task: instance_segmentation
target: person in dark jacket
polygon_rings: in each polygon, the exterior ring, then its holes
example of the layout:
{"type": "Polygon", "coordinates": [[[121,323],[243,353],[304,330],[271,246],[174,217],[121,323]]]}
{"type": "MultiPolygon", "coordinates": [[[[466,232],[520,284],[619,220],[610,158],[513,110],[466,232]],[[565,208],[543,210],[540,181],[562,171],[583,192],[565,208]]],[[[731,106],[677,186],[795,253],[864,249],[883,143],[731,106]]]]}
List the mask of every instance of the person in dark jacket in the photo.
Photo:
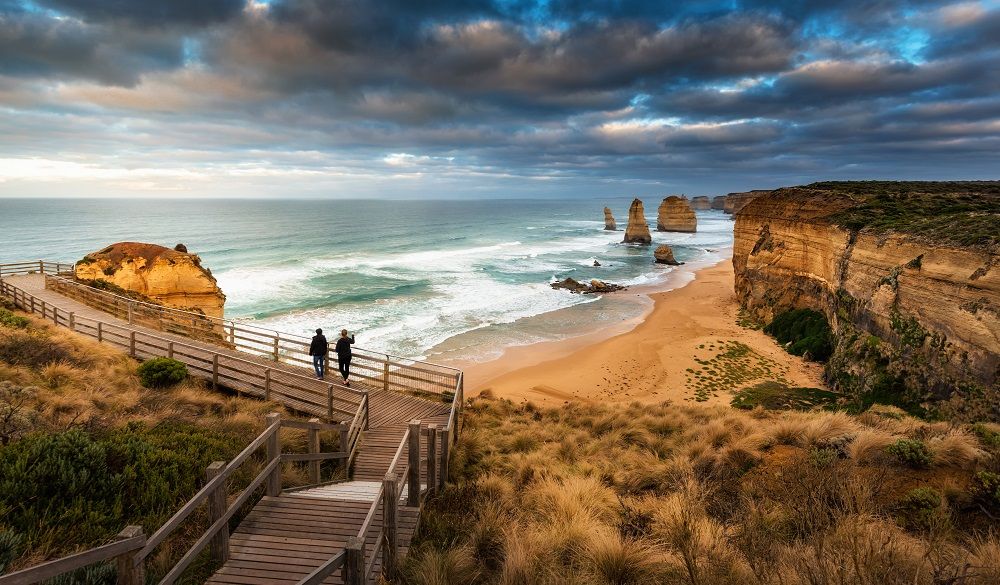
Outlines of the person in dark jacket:
{"type": "Polygon", "coordinates": [[[345,385],[350,386],[349,377],[349,370],[352,357],[351,345],[355,342],[355,335],[348,336],[348,331],[345,329],[341,331],[341,335],[336,344],[335,349],[338,359],[338,364],[340,373],[344,380],[345,385]]]}
{"type": "Polygon", "coordinates": [[[316,329],[316,335],[312,338],[309,353],[312,357],[317,379],[324,379],[326,358],[329,348],[327,340],[323,334],[321,329],[316,329]]]}

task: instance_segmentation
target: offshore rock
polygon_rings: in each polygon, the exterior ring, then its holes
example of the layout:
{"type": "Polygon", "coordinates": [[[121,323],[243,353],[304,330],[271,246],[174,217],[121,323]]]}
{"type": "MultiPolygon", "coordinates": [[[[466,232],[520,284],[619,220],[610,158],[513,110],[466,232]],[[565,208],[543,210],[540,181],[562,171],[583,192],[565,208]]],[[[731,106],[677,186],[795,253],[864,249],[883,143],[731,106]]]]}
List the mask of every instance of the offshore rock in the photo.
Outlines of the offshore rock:
{"type": "Polygon", "coordinates": [[[690,204],[691,208],[695,210],[707,210],[711,209],[711,202],[708,196],[697,196],[691,199],[690,204]]]}
{"type": "Polygon", "coordinates": [[[681,265],[685,263],[680,262],[675,259],[672,249],[667,245],[659,245],[654,252],[654,262],[659,264],[674,265],[681,265]]]}
{"type": "Polygon", "coordinates": [[[616,231],[617,229],[616,222],[609,207],[605,207],[604,212],[605,230],[610,231],[616,231]]]}
{"type": "Polygon", "coordinates": [[[697,231],[697,220],[694,212],[691,208],[687,199],[676,196],[669,196],[662,201],[658,209],[657,230],[662,231],[681,232],[692,233],[697,231]]]}
{"type": "Polygon", "coordinates": [[[197,255],[170,249],[156,244],[129,242],[120,242],[88,255],[75,265],[75,278],[86,281],[101,281],[140,295],[168,307],[199,312],[210,317],[222,317],[226,298],[209,270],[203,268],[197,255]]]}
{"type": "Polygon", "coordinates": [[[724,195],[720,196],[717,196],[712,199],[711,205],[711,209],[716,210],[725,210],[727,197],[724,195]]]}
{"type": "Polygon", "coordinates": [[[552,289],[558,289],[568,290],[572,293],[579,294],[610,293],[622,290],[626,290],[626,287],[613,283],[609,283],[595,279],[591,280],[589,284],[581,283],[572,278],[568,278],[551,284],[552,289]]]}
{"type": "Polygon", "coordinates": [[[637,198],[632,201],[629,211],[628,221],[623,242],[627,243],[650,244],[652,240],[650,232],[645,216],[642,201],[637,198]]]}

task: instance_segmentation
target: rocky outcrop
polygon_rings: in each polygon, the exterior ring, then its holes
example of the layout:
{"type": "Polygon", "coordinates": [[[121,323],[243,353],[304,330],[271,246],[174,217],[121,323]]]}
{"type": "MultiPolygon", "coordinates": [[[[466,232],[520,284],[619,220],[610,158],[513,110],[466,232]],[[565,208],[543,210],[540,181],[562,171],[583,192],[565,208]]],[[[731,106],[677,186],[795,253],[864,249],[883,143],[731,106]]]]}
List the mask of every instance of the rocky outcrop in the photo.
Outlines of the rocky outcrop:
{"type": "Polygon", "coordinates": [[[623,242],[627,243],[650,244],[652,240],[649,228],[646,220],[642,201],[637,198],[632,202],[629,210],[628,221],[623,242]]]}
{"type": "MultiPolygon", "coordinates": [[[[830,385],[854,397],[883,400],[892,399],[914,407],[972,417],[1000,418],[997,399],[1000,388],[1000,259],[995,244],[976,246],[961,245],[945,234],[913,232],[919,221],[890,228],[867,226],[866,197],[855,192],[796,188],[756,194],[736,216],[733,260],[736,292],[742,306],[763,323],[789,308],[813,308],[826,314],[837,337],[836,349],[826,369],[830,385]]],[[[981,208],[1000,210],[1000,194],[995,205],[988,203],[981,208]]],[[[993,239],[1000,242],[1000,233],[992,222],[993,239]]],[[[981,216],[979,226],[992,224],[981,216]]],[[[932,210],[927,215],[939,219],[932,210]]]]}
{"type": "Polygon", "coordinates": [[[609,207],[605,207],[604,212],[605,230],[610,231],[616,231],[617,229],[616,223],[611,211],[609,207]]]}
{"type": "Polygon", "coordinates": [[[691,208],[695,210],[707,210],[711,209],[711,202],[708,196],[697,196],[691,199],[690,204],[691,208]]]}
{"type": "Polygon", "coordinates": [[[659,245],[654,252],[654,262],[659,264],[674,265],[681,265],[685,263],[680,262],[675,259],[672,249],[667,245],[659,245]]]}
{"type": "Polygon", "coordinates": [[[760,196],[770,192],[765,190],[753,190],[753,191],[733,193],[727,194],[724,206],[724,212],[728,214],[736,214],[752,200],[760,196]]]}
{"type": "Polygon", "coordinates": [[[692,233],[697,231],[697,219],[694,212],[691,208],[687,199],[679,196],[670,196],[662,200],[658,210],[657,230],[662,231],[683,232],[692,233]]]}
{"type": "Polygon", "coordinates": [[[225,297],[210,271],[202,267],[199,256],[153,244],[130,242],[120,242],[88,255],[75,265],[75,278],[85,281],[101,281],[128,291],[141,295],[165,306],[199,312],[211,317],[223,317],[225,297]]]}
{"type": "Polygon", "coordinates": [[[711,209],[716,210],[725,210],[726,206],[726,201],[727,197],[724,195],[720,196],[717,196],[712,199],[711,205],[711,209]]]}
{"type": "Polygon", "coordinates": [[[562,290],[568,290],[572,293],[579,294],[609,293],[627,289],[624,286],[595,279],[591,280],[589,284],[581,283],[572,278],[567,278],[563,280],[555,282],[550,285],[553,289],[562,290]]]}

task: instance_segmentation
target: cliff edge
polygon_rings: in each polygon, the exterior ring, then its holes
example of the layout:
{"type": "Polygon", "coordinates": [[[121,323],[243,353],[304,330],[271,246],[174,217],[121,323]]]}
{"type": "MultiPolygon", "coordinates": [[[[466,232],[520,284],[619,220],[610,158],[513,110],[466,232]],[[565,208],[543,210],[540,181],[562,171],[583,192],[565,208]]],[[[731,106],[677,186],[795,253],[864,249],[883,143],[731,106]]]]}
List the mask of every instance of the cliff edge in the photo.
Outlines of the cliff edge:
{"type": "Polygon", "coordinates": [[[892,401],[929,412],[939,410],[975,418],[1000,419],[1000,229],[1000,182],[908,183],[822,183],[761,193],[737,212],[734,233],[735,290],[743,308],[762,323],[791,308],[811,308],[825,313],[836,335],[836,347],[826,372],[830,385],[866,403],[892,401]]]}

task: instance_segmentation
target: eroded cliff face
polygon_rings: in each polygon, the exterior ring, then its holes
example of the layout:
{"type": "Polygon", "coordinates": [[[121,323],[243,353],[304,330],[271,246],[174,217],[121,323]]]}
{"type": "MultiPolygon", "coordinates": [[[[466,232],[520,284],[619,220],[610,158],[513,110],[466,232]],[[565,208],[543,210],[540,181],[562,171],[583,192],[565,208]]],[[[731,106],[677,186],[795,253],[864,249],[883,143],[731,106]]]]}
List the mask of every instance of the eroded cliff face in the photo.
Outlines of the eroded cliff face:
{"type": "Polygon", "coordinates": [[[734,249],[735,289],[742,306],[763,323],[789,308],[811,308],[825,312],[838,337],[836,353],[827,366],[827,376],[832,386],[870,400],[894,399],[971,417],[1000,418],[1000,406],[996,402],[1000,385],[1000,257],[992,247],[964,247],[897,232],[841,228],[830,218],[857,205],[850,195],[802,189],[781,189],[757,196],[736,215],[734,249]]]}
{"type": "Polygon", "coordinates": [[[711,209],[711,202],[708,196],[696,196],[691,199],[690,204],[691,208],[695,210],[707,210],[711,209]]]}
{"type": "Polygon", "coordinates": [[[201,312],[210,317],[223,317],[225,297],[211,273],[200,265],[200,258],[196,255],[169,249],[155,244],[131,242],[120,242],[88,255],[76,265],[75,274],[78,279],[91,281],[102,280],[126,290],[134,292],[170,307],[201,312]]]}
{"type": "Polygon", "coordinates": [[[711,203],[711,209],[716,210],[725,210],[727,196],[723,195],[713,197],[711,203]]]}

